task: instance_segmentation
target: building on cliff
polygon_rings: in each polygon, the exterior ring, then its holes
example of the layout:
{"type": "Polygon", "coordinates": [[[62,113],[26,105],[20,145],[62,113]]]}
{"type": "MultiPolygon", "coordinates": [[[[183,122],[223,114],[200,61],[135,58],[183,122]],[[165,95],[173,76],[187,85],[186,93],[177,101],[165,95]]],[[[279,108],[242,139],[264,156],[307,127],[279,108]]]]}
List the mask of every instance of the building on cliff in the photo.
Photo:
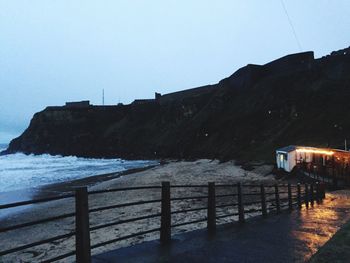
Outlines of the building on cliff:
{"type": "Polygon", "coordinates": [[[89,100],[85,100],[87,101],[70,102],[66,102],[65,107],[70,108],[87,108],[91,106],[89,100]]]}
{"type": "Polygon", "coordinates": [[[137,99],[132,102],[132,105],[138,105],[153,104],[157,102],[161,99],[162,96],[161,93],[159,93],[155,92],[155,96],[154,99],[137,99]]]}

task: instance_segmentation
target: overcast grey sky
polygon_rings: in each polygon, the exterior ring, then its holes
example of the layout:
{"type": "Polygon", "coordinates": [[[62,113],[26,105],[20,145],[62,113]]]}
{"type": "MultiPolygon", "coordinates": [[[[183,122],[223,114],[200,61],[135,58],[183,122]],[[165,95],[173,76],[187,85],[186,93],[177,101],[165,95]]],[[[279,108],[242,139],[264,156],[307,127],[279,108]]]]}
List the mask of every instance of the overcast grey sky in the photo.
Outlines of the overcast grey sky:
{"type": "MultiPolygon", "coordinates": [[[[7,142],[12,138],[19,135],[28,125],[33,114],[49,105],[63,105],[66,101],[89,100],[94,104],[101,104],[101,90],[105,88],[106,104],[128,103],[137,98],[153,98],[154,91],[166,93],[202,85],[216,83],[239,68],[249,63],[263,64],[284,55],[300,51],[287,17],[280,0],[229,0],[225,1],[201,0],[113,0],[109,1],[65,0],[0,0],[0,142],[7,142]]],[[[318,57],[350,45],[349,31],[350,25],[350,0],[283,0],[301,45],[303,51],[313,50],[318,57]]]]}

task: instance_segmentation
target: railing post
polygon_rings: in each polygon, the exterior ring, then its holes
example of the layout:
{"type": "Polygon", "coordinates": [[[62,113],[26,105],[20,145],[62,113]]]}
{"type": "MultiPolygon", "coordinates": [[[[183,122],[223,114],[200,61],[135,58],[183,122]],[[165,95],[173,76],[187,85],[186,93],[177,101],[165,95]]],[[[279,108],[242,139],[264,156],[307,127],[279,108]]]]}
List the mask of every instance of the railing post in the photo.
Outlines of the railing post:
{"type": "Polygon", "coordinates": [[[209,233],[211,234],[215,233],[216,229],[216,204],[215,187],[215,183],[213,182],[209,182],[208,185],[208,200],[207,219],[207,228],[209,233]]]}
{"type": "Polygon", "coordinates": [[[325,197],[325,183],[322,183],[319,185],[320,197],[321,202],[325,197]]]}
{"type": "Polygon", "coordinates": [[[168,244],[171,240],[171,214],[170,193],[170,182],[162,182],[161,205],[161,223],[160,236],[160,240],[162,244],[168,244]]]}
{"type": "Polygon", "coordinates": [[[241,183],[238,183],[237,186],[238,202],[238,208],[239,218],[239,222],[243,223],[244,221],[245,223],[244,208],[242,192],[242,188],[241,183]]]}
{"type": "Polygon", "coordinates": [[[288,183],[288,205],[290,211],[291,209],[292,211],[293,207],[292,192],[291,185],[292,184],[288,183]]]}
{"type": "Polygon", "coordinates": [[[276,183],[274,187],[275,189],[275,196],[276,208],[276,212],[279,213],[280,213],[280,206],[279,191],[278,186],[276,183]]]}
{"type": "Polygon", "coordinates": [[[267,215],[266,201],[265,190],[264,186],[262,183],[260,186],[261,200],[261,204],[262,214],[265,218],[267,215]]]}
{"type": "Polygon", "coordinates": [[[305,194],[304,199],[306,207],[307,208],[309,208],[309,193],[308,184],[305,184],[305,194]]]}
{"type": "Polygon", "coordinates": [[[320,183],[316,182],[316,199],[317,203],[320,203],[320,198],[321,200],[320,195],[320,191],[319,184],[320,183]]]}
{"type": "Polygon", "coordinates": [[[314,187],[312,183],[310,186],[310,201],[312,208],[314,205],[314,187]]]}
{"type": "Polygon", "coordinates": [[[297,185],[297,198],[298,208],[300,209],[302,207],[301,194],[301,186],[299,182],[297,185]]]}
{"type": "Polygon", "coordinates": [[[334,174],[333,181],[333,187],[336,189],[338,187],[338,183],[337,174],[334,174]]]}
{"type": "Polygon", "coordinates": [[[75,235],[76,243],[76,263],[91,263],[91,255],[90,236],[89,213],[88,196],[87,187],[82,187],[75,190],[76,218],[76,237],[75,235]]]}

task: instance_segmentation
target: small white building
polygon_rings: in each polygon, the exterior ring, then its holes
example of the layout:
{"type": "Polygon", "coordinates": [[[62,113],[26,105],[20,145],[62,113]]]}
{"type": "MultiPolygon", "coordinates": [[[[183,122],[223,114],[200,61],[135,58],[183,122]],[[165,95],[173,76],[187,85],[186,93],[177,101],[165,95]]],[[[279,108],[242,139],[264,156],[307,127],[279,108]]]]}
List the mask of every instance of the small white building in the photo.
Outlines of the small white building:
{"type": "Polygon", "coordinates": [[[296,164],[296,160],[295,155],[296,146],[290,145],[276,150],[276,158],[277,168],[282,169],[288,172],[289,172],[294,168],[296,164]]]}
{"type": "Polygon", "coordinates": [[[325,165],[326,161],[330,159],[334,154],[336,152],[345,152],[340,150],[334,149],[327,149],[310,147],[302,146],[298,146],[290,145],[276,150],[276,158],[277,168],[282,169],[288,172],[291,172],[295,166],[299,163],[304,163],[302,162],[309,163],[316,161],[325,165]]]}

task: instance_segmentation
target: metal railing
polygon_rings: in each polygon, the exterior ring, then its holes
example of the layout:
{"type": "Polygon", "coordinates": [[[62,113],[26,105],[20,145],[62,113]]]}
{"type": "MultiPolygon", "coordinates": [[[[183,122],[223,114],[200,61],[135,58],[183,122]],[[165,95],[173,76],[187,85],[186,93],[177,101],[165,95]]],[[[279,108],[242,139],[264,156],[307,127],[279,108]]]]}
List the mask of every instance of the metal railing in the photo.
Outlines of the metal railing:
{"type": "Polygon", "coordinates": [[[331,162],[327,164],[316,162],[308,162],[310,163],[305,162],[297,162],[297,166],[298,170],[305,174],[310,178],[316,181],[324,183],[334,187],[338,187],[340,182],[340,186],[350,186],[350,166],[347,164],[343,164],[331,162]]]}
{"type": "Polygon", "coordinates": [[[75,229],[70,232],[1,251],[0,257],[21,251],[30,248],[71,237],[75,237],[75,250],[63,254],[46,260],[43,262],[52,262],[75,255],[77,263],[86,263],[91,262],[91,250],[127,239],[156,232],[160,232],[160,243],[165,244],[170,242],[172,229],[186,226],[191,224],[206,223],[209,233],[215,233],[217,224],[223,219],[232,218],[237,217],[239,222],[243,223],[248,215],[255,215],[260,214],[264,217],[273,212],[279,213],[284,209],[292,210],[296,207],[301,208],[303,204],[307,208],[322,200],[325,196],[325,189],[323,184],[300,185],[282,184],[267,185],[261,184],[216,184],[211,182],[206,185],[172,185],[168,182],[163,182],[161,186],[149,186],[120,188],[88,192],[86,187],[76,189],[75,194],[65,195],[8,204],[0,206],[0,210],[27,205],[42,203],[71,198],[75,198],[75,212],[60,215],[0,228],[0,233],[7,232],[58,220],[75,217],[75,229]],[[161,191],[160,199],[134,201],[89,209],[89,196],[116,192],[146,190],[154,190],[156,189],[161,191]],[[148,229],[135,233],[115,238],[91,245],[90,233],[105,228],[153,218],[160,218],[159,227],[148,229]],[[92,213],[125,207],[136,207],[146,204],[154,204],[160,208],[160,213],[154,213],[90,226],[90,217],[92,213]],[[196,188],[206,190],[207,194],[171,197],[171,189],[176,189],[196,188]],[[172,217],[183,214],[206,211],[206,216],[187,221],[172,223],[172,217]],[[190,206],[189,208],[172,211],[172,204],[181,201],[200,201],[201,206],[197,207],[190,206]],[[224,189],[225,193],[217,193],[224,189]]]}

